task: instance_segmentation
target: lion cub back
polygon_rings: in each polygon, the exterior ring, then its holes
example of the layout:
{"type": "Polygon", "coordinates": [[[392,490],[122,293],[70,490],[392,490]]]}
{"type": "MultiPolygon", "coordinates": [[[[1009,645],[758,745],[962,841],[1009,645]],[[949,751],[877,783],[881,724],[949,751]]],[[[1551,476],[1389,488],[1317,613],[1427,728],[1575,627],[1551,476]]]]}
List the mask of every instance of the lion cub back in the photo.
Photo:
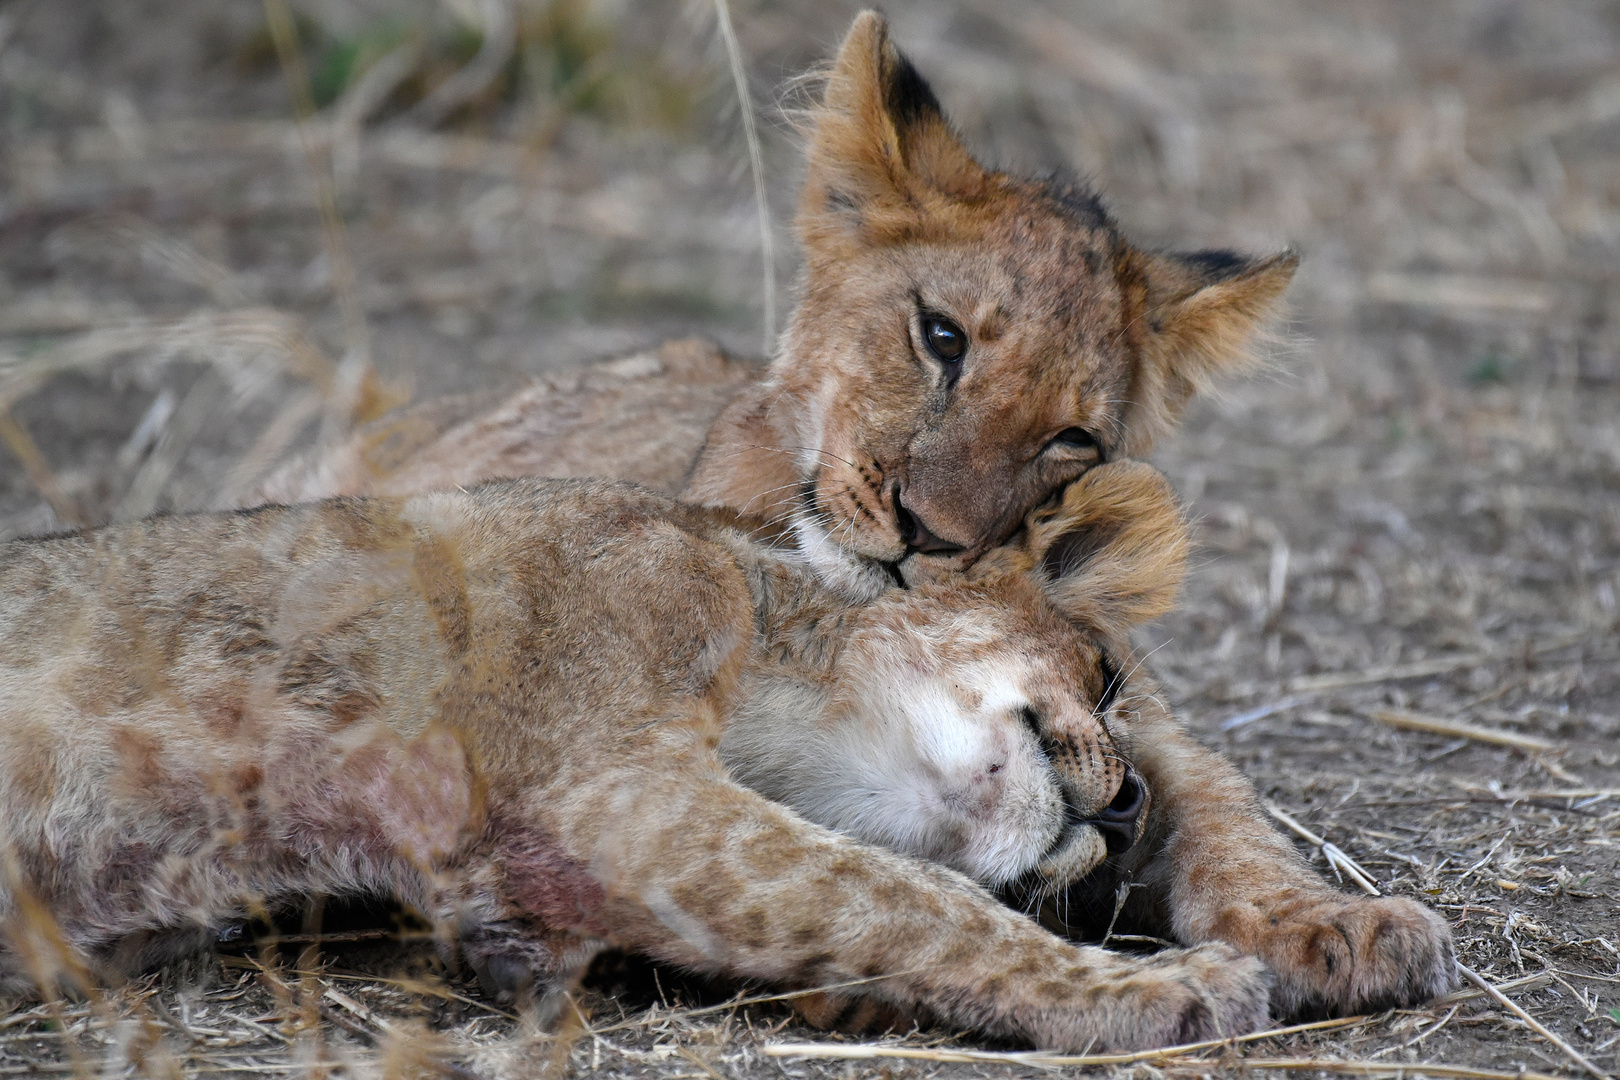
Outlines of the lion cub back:
{"type": "MultiPolygon", "coordinates": [[[[87,956],[143,928],[242,916],[247,897],[268,906],[297,895],[372,891],[423,901],[419,872],[464,849],[486,815],[525,792],[542,792],[570,767],[585,766],[627,719],[657,717],[673,698],[713,699],[716,719],[752,638],[753,600],[724,530],[654,494],[624,485],[523,481],[471,491],[169,518],[0,546],[0,843],[16,857],[22,881],[87,956]]],[[[0,924],[16,914],[15,880],[0,880],[0,924]]],[[[0,941],[0,968],[17,967],[0,941]]]]}
{"type": "Polygon", "coordinates": [[[709,341],[686,339],[665,342],[659,349],[550,374],[510,394],[485,393],[431,399],[373,421],[336,446],[294,458],[259,483],[246,501],[297,502],[340,495],[407,495],[422,491],[476,486],[501,477],[619,477],[671,495],[679,491],[713,421],[730,400],[764,375],[762,367],[728,357],[709,341]]]}

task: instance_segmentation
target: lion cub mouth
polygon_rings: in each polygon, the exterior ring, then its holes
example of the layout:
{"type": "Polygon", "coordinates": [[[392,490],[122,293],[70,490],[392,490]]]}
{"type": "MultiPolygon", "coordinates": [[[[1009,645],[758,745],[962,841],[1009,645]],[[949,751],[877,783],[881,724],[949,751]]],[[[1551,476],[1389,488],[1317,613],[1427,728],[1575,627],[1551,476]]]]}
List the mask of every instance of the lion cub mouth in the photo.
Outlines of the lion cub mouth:
{"type": "Polygon", "coordinates": [[[1033,867],[998,891],[1003,899],[1018,906],[1037,904],[1054,896],[1087,876],[1108,858],[1125,854],[1138,842],[1145,813],[1150,797],[1145,784],[1134,768],[1128,768],[1119,790],[1112,801],[1092,817],[1082,819],[1072,806],[1067,807],[1068,817],[1063,829],[1033,867]]]}

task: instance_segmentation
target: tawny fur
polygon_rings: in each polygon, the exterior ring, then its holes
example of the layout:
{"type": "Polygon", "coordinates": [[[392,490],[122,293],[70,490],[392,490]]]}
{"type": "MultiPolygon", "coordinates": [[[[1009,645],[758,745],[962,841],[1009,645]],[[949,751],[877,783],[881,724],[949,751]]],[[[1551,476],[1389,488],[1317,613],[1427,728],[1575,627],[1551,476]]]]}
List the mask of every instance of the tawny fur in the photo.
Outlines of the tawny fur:
{"type": "Polygon", "coordinates": [[[835,60],[821,100],[808,116],[807,174],[795,223],[805,259],[795,309],[769,370],[711,364],[646,373],[633,390],[601,368],[563,389],[526,390],[467,414],[448,432],[444,404],[431,402],[375,424],[349,442],[289,466],[260,491],[271,501],[418,491],[515,475],[612,475],[683,493],[685,499],[788,522],[829,585],[871,595],[890,583],[881,565],[908,554],[902,510],[943,542],[960,545],[962,566],[1010,534],[1029,508],[1108,456],[1143,456],[1201,387],[1250,363],[1250,340],[1270,317],[1298,262],[1291,253],[1255,259],[1224,252],[1152,254],[1129,243],[1095,197],[1079,183],[1022,179],[980,166],[952,132],[927,84],[890,42],[884,19],[869,11],[857,17],[835,60]],[[967,333],[968,346],[960,365],[942,364],[920,337],[923,314],[949,317],[967,333]],[[1072,429],[1089,433],[1096,446],[1076,445],[1057,436],[1072,429]]]}
{"type": "MultiPolygon", "coordinates": [[[[1144,588],[1108,616],[1121,626],[1170,602],[1183,533],[1169,488],[1146,466],[1123,462],[1094,471],[1071,496],[1096,555],[1058,577],[1023,566],[851,602],[723,518],[626,485],[525,480],[459,492],[153,520],[0,547],[0,787],[5,973],[13,984],[140,962],[157,931],[203,933],[232,918],[317,895],[398,895],[450,932],[492,989],[563,986],[605,941],[699,970],[805,987],[866,979],[875,999],[998,1035],[1063,1048],[1144,1046],[1249,1030],[1265,1022],[1268,980],[1260,963],[1218,943],[1137,960],[1067,943],[956,872],[833,832],[735,782],[721,754],[730,727],[775,714],[797,727],[843,722],[867,728],[864,690],[881,677],[897,697],[940,701],[943,713],[999,710],[1005,766],[1018,754],[1057,798],[1018,804],[982,769],[959,835],[930,856],[973,855],[975,821],[1011,809],[1000,833],[1023,851],[1001,873],[1037,899],[1084,880],[1107,854],[1095,818],[1116,798],[1127,770],[1108,716],[1093,713],[1107,689],[1103,623],[1069,603],[1097,567],[1137,563],[1144,588]],[[1112,544],[1125,530],[1114,506],[1160,522],[1161,548],[1146,554],[1112,544]],[[974,699],[973,669],[1023,662],[997,703],[974,699]],[[1155,507],[1140,503],[1144,479],[1159,495],[1155,507]]],[[[1033,522],[1024,549],[1028,567],[1052,567],[1044,549],[1087,542],[1061,526],[1044,538],[1033,522]]]]}
{"type": "Polygon", "coordinates": [[[543,376],[514,392],[469,394],[433,399],[365,425],[353,437],[319,454],[292,459],[259,484],[254,501],[293,504],[339,495],[405,495],[423,491],[475,486],[493,479],[528,476],[621,478],[672,495],[682,490],[711,422],[742,389],[757,382],[764,368],[728,358],[709,342],[691,339],[664,343],[659,349],[543,376]]]}
{"type": "MultiPolygon", "coordinates": [[[[763,377],[715,356],[694,367],[631,361],[633,383],[605,364],[571,384],[527,392],[481,410],[429,403],[285,472],[273,492],[284,497],[372,491],[405,492],[510,473],[618,475],[676,490],[674,455],[647,448],[699,447],[702,427],[719,414],[684,489],[689,497],[790,523],[823,579],[851,594],[873,595],[887,580],[870,560],[890,561],[908,582],[927,581],[968,567],[1034,503],[1108,454],[1145,451],[1203,385],[1247,363],[1249,339],[1268,318],[1296,263],[1290,255],[1255,261],[1217,252],[1186,256],[1145,253],[1130,245],[1085,191],[1015,179],[980,168],[953,137],[923,83],[889,44],[881,18],[867,13],[851,29],[812,121],[810,167],[798,221],[806,257],[800,302],[778,358],[763,377]],[[959,321],[971,338],[967,359],[954,382],[916,341],[918,301],[959,321]],[[910,551],[897,539],[896,494],[930,529],[966,549],[950,559],[910,551]],[[1052,434],[1070,426],[1090,431],[1101,445],[1097,452],[1050,445],[1052,434]],[[638,410],[632,438],[603,420],[627,400],[638,410]]],[[[1257,810],[1253,790],[1220,759],[1198,747],[1150,702],[1132,751],[1154,775],[1157,860],[1123,914],[1150,932],[1187,942],[1224,940],[1267,960],[1278,973],[1278,1008],[1344,1010],[1421,998],[1453,984],[1449,938],[1440,920],[1412,903],[1343,897],[1302,866],[1257,810]]],[[[1107,601],[1131,583],[1098,575],[1085,584],[1095,625],[1116,632],[1107,601]]],[[[987,568],[1017,558],[1017,545],[989,551],[987,568]]],[[[1067,547],[1060,562],[1092,555],[1083,543],[1067,547]]],[[[1062,910],[1084,910],[1086,897],[1075,895],[1062,910]]],[[[911,832],[922,836],[938,823],[916,822],[911,832]]],[[[819,796],[799,785],[811,809],[819,796]]]]}
{"type": "MultiPolygon", "coordinates": [[[[1110,858],[1082,882],[1046,897],[1041,921],[1069,937],[1083,937],[1114,928],[1187,944],[1221,941],[1264,960],[1276,979],[1270,1004],[1278,1016],[1341,1014],[1417,1003],[1455,988],[1457,977],[1449,929],[1439,916],[1412,900],[1346,895],[1321,879],[1270,824],[1251,785],[1228,761],[1193,741],[1161,701],[1149,677],[1133,667],[1114,708],[1102,717],[1111,745],[1145,778],[1152,797],[1143,838],[1126,853],[1110,858]],[[1116,913],[1116,893],[1128,884],[1129,898],[1116,913]]],[[[1035,575],[1058,610],[1085,613],[1083,624],[1106,654],[1125,659],[1130,627],[1168,611],[1167,581],[1180,581],[1186,557],[1185,534],[1161,475],[1140,465],[1120,463],[1097,468],[1069,486],[1061,499],[1028,515],[1020,536],[987,554],[964,574],[947,559],[910,558],[906,565],[913,583],[962,581],[971,586],[1035,575]],[[1106,499],[1091,491],[1092,484],[1106,485],[1106,499]]],[[[930,792],[906,790],[921,771],[906,754],[887,751],[917,739],[918,719],[905,711],[830,713],[808,734],[783,716],[758,715],[728,739],[754,749],[746,771],[750,780],[825,824],[848,828],[847,823],[818,808],[847,786],[862,783],[885,789],[893,804],[926,807],[930,792]],[[770,780],[810,766],[833,796],[770,780]]],[[[1042,643],[1003,626],[1013,656],[996,661],[1015,671],[1021,658],[1041,655],[1042,643]]],[[[881,705],[881,693],[856,674],[844,677],[881,705]]],[[[938,630],[920,620],[916,635],[925,641],[938,630]]],[[[836,1018],[840,1008],[826,1006],[816,1021],[836,1018]]],[[[1014,889],[1009,899],[1028,906],[1031,897],[1014,889]]],[[[988,609],[978,617],[995,626],[998,614],[988,609]]]]}

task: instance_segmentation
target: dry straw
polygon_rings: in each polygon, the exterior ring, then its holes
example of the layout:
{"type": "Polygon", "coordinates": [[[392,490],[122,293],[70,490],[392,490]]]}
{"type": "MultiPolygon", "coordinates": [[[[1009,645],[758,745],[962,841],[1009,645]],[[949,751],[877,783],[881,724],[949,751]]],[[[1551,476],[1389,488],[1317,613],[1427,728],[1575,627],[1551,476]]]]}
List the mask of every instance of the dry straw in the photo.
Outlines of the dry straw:
{"type": "Polygon", "coordinates": [[[1534,752],[1551,752],[1559,749],[1558,744],[1536,737],[1487,728],[1465,722],[1427,716],[1404,710],[1382,709],[1370,713],[1374,719],[1395,728],[1461,738],[1534,752]]]}
{"type": "Polygon", "coordinates": [[[1266,808],[1272,817],[1302,839],[1317,848],[1336,872],[1348,877],[1359,887],[1371,896],[1382,895],[1372,876],[1341,849],[1310,830],[1290,815],[1274,805],[1267,803],[1266,808]]]}
{"type": "Polygon", "coordinates": [[[1466,979],[1486,995],[1524,1022],[1529,1028],[1554,1045],[1579,1067],[1599,1080],[1614,1080],[1609,1074],[1599,1068],[1562,1038],[1548,1029],[1494,986],[1466,965],[1458,964],[1458,970],[1466,979]]]}
{"type": "Polygon", "coordinates": [[[773,355],[775,344],[775,269],[774,246],[769,204],[767,199],[762,151],[756,128],[756,120],[741,49],[732,22],[728,0],[714,0],[719,29],[725,47],[738,101],[749,156],[757,213],[763,273],[763,354],[768,358],[773,355]]]}

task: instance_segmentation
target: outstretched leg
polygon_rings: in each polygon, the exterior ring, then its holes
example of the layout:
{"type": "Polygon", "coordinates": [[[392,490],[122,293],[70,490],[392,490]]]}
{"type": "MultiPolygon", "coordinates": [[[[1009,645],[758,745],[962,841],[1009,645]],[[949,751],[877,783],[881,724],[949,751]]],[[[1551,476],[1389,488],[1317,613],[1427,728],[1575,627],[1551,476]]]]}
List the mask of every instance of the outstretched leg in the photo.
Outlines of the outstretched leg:
{"type": "Polygon", "coordinates": [[[557,800],[532,799],[533,815],[493,837],[507,928],[525,922],[617,944],[695,970],[802,987],[870,980],[859,992],[990,1034],[1068,1050],[1156,1046],[1253,1030],[1267,1020],[1268,978],[1260,964],[1218,944],[1141,959],[1066,943],[954,872],[874,848],[807,822],[728,779],[710,753],[661,754],[654,769],[621,768],[584,784],[576,778],[557,800]]]}
{"type": "MultiPolygon", "coordinates": [[[[1133,888],[1120,914],[1123,921],[1186,944],[1222,941],[1263,960],[1276,976],[1272,1007],[1281,1015],[1325,1012],[1346,1013],[1419,1003],[1455,988],[1457,977],[1451,937],[1444,920],[1421,904],[1405,898],[1348,895],[1334,888],[1305,864],[1294,848],[1270,823],[1251,784],[1225,759],[1195,742],[1166,710],[1149,700],[1131,717],[1122,747],[1150,785],[1154,800],[1147,835],[1113,871],[1116,883],[1129,877],[1133,888]]],[[[1111,897],[1111,887],[1101,876],[1091,882],[1111,897]]]]}

